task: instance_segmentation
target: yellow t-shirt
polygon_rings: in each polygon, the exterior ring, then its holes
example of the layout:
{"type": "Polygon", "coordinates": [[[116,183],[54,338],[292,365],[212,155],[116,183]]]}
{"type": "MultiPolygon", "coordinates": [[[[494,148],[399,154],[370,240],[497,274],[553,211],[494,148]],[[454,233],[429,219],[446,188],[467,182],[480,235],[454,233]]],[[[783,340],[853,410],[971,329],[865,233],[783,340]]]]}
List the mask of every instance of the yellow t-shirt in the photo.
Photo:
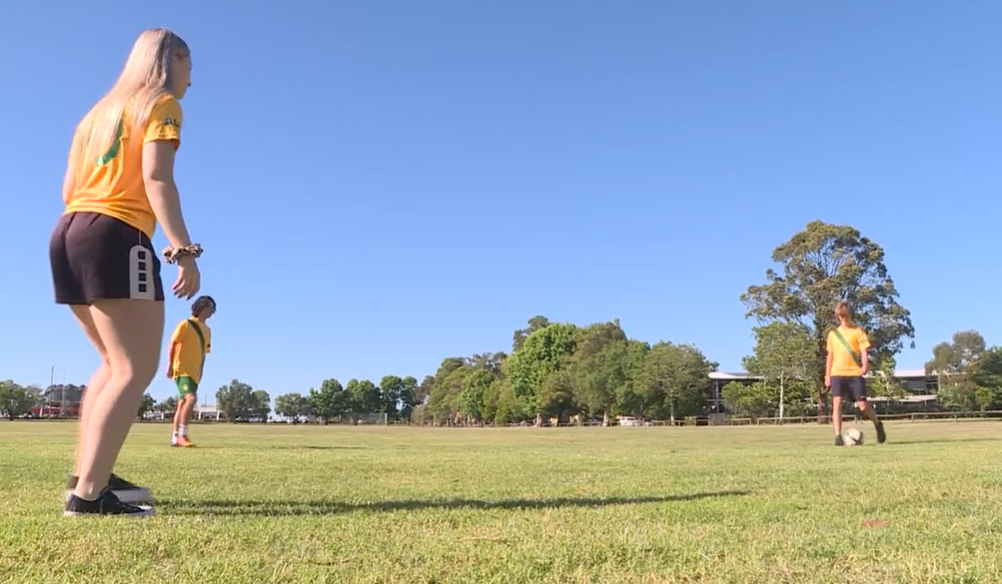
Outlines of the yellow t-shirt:
{"type": "MultiPolygon", "coordinates": [[[[142,150],[145,143],[162,140],[174,142],[175,148],[179,148],[182,117],[181,105],[175,97],[167,94],[157,102],[150,115],[141,140],[130,140],[132,130],[127,120],[131,117],[128,108],[120,124],[114,145],[90,167],[88,177],[79,177],[77,189],[71,194],[66,204],[64,214],[75,212],[96,212],[118,219],[136,228],[152,239],[156,226],[156,219],[146,193],[142,169],[142,150]]],[[[88,166],[80,166],[79,172],[88,172],[88,166]]]]}
{"type": "MultiPolygon", "coordinates": [[[[861,366],[856,364],[852,356],[835,334],[834,330],[828,333],[827,342],[827,351],[832,357],[831,376],[861,376],[861,366]]],[[[848,327],[840,325],[837,329],[845,340],[857,355],[862,359],[862,353],[867,350],[870,346],[867,336],[860,327],[848,327]]]]}
{"type": "Polygon", "coordinates": [[[196,384],[200,383],[206,355],[211,352],[211,330],[207,324],[200,322],[196,323],[202,333],[205,343],[203,353],[201,341],[196,331],[191,319],[186,319],[177,325],[170,339],[170,343],[174,348],[173,358],[171,364],[172,379],[185,376],[190,377],[196,384]]]}

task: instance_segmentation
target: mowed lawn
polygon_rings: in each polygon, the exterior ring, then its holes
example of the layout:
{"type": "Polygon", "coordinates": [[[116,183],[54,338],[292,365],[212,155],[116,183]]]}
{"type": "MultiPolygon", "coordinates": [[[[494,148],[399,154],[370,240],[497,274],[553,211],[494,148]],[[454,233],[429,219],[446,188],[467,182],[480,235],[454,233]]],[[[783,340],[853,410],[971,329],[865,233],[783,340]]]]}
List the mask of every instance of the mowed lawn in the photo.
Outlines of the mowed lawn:
{"type": "Polygon", "coordinates": [[[62,517],[63,488],[72,457],[75,423],[4,421],[0,423],[0,583],[207,584],[350,582],[367,583],[782,583],[1002,583],[1002,424],[995,422],[888,423],[889,443],[876,446],[872,429],[863,425],[868,444],[852,448],[834,448],[829,427],[735,428],[443,429],[412,428],[195,425],[190,432],[199,449],[170,450],[168,425],[138,424],[124,449],[117,469],[123,476],[150,486],[158,498],[157,517],[142,520],[62,517]]]}

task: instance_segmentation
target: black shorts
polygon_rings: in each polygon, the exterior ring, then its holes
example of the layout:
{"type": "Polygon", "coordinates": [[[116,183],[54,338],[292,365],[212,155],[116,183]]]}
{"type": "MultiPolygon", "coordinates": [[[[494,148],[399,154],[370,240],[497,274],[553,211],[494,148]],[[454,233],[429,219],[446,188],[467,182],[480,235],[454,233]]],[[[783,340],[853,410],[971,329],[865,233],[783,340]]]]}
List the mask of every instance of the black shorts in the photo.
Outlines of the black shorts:
{"type": "Polygon", "coordinates": [[[76,212],[61,216],[50,238],[50,259],[56,304],[87,305],[101,299],[139,299],[153,301],[164,301],[164,292],[160,274],[161,264],[147,235],[124,222],[106,215],[90,212],[76,212]]]}
{"type": "Polygon", "coordinates": [[[867,396],[865,379],[860,376],[831,376],[831,391],[833,397],[842,397],[847,399],[851,398],[853,402],[867,401],[867,396]]]}

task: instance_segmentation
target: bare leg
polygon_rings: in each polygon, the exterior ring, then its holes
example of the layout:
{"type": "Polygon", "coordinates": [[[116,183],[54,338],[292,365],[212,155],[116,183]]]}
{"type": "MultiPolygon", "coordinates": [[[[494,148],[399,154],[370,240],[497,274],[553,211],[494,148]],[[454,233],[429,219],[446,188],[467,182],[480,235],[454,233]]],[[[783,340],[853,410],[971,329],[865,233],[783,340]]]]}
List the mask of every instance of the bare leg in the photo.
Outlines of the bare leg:
{"type": "Polygon", "coordinates": [[[834,430],[836,436],[840,436],[842,432],[842,397],[838,396],[833,398],[832,414],[834,430]]]}
{"type": "Polygon", "coordinates": [[[178,401],[173,418],[172,425],[172,434],[177,437],[179,430],[180,426],[183,424],[184,398],[178,401]]]}
{"type": "Polygon", "coordinates": [[[885,429],[883,423],[879,419],[874,408],[868,406],[868,402],[864,399],[857,402],[857,406],[863,415],[873,423],[877,436],[877,441],[879,444],[883,444],[887,438],[885,429]]]}
{"type": "Polygon", "coordinates": [[[100,393],[93,399],[88,416],[87,424],[82,433],[84,440],[80,446],[79,464],[80,476],[74,495],[86,500],[94,500],[107,485],[115,462],[129,432],[146,389],[158,370],[164,323],[164,303],[130,299],[126,300],[104,300],[95,302],[88,310],[107,353],[110,370],[110,376],[100,393]]]}
{"type": "Polygon", "coordinates": [[[865,418],[871,421],[875,426],[879,424],[878,418],[874,409],[869,407],[867,401],[857,401],[857,407],[863,416],[865,418]]]}
{"type": "MultiPolygon", "coordinates": [[[[195,394],[190,393],[185,395],[182,404],[182,427],[186,427],[191,420],[195,402],[197,398],[196,398],[195,394]]],[[[185,436],[186,432],[184,432],[185,436]]]]}
{"type": "Polygon", "coordinates": [[[89,307],[85,305],[70,306],[73,313],[81,327],[101,358],[101,364],[88,383],[84,394],[80,413],[78,446],[74,474],[79,477],[80,467],[80,446],[86,442],[86,431],[92,407],[111,375],[111,369],[108,361],[107,352],[89,312],[89,307]]]}

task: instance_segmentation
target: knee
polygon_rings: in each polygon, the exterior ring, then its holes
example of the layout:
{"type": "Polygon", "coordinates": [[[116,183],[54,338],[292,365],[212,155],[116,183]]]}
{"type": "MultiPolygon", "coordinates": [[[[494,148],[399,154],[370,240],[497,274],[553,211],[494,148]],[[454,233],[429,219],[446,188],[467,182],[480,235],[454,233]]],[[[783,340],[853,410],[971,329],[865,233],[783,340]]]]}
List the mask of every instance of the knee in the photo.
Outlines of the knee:
{"type": "Polygon", "coordinates": [[[150,356],[144,359],[125,359],[115,362],[110,362],[110,366],[114,375],[119,378],[128,380],[128,383],[133,383],[147,385],[152,382],[159,370],[159,356],[150,356]]]}
{"type": "Polygon", "coordinates": [[[868,408],[868,402],[866,401],[861,401],[857,402],[857,407],[860,412],[865,412],[868,408]]]}

